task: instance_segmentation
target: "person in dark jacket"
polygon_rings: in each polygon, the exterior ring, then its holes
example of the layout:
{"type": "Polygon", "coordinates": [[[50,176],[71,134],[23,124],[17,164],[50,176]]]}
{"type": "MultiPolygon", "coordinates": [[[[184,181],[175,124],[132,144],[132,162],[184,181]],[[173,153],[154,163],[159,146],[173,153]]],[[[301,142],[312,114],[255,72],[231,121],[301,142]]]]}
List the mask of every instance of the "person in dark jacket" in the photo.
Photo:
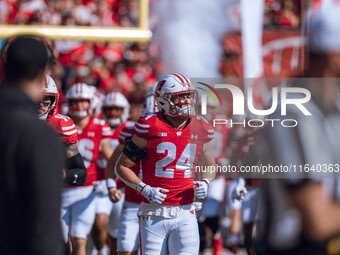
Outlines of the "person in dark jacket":
{"type": "Polygon", "coordinates": [[[62,239],[60,219],[60,213],[63,158],[62,147],[55,132],[42,121],[38,119],[36,105],[41,99],[41,92],[48,60],[47,49],[41,40],[31,37],[18,37],[10,43],[4,55],[1,74],[4,79],[0,87],[0,202],[1,206],[0,215],[0,245],[2,254],[31,254],[38,255],[42,254],[55,255],[64,254],[65,246],[62,239]]]}

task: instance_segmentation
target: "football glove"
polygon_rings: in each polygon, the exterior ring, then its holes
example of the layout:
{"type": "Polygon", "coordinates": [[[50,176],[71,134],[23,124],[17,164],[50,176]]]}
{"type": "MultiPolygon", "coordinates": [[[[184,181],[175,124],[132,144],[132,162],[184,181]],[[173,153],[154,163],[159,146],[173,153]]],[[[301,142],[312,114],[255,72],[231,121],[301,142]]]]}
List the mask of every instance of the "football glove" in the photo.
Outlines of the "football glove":
{"type": "Polygon", "coordinates": [[[199,199],[205,199],[207,197],[209,184],[209,180],[205,178],[201,181],[194,181],[194,188],[195,196],[199,199]]]}
{"type": "Polygon", "coordinates": [[[169,192],[169,190],[157,187],[157,188],[149,186],[150,185],[145,185],[140,191],[140,193],[151,203],[149,204],[158,205],[162,204],[162,203],[166,199],[167,195],[163,193],[165,193],[169,192]]]}

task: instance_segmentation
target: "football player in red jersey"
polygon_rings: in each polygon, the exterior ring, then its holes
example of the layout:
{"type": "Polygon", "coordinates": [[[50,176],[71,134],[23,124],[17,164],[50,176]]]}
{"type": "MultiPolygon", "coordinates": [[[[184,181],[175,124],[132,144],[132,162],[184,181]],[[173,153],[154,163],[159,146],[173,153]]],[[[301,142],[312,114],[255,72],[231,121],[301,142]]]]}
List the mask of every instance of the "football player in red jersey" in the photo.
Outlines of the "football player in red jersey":
{"type": "Polygon", "coordinates": [[[77,131],[75,126],[72,120],[68,117],[60,114],[56,114],[56,109],[58,98],[59,93],[56,85],[53,79],[47,74],[46,77],[42,92],[44,96],[42,100],[38,103],[38,110],[39,118],[46,121],[60,136],[61,140],[64,144],[66,153],[65,166],[66,167],[63,171],[64,180],[66,184],[74,186],[79,186],[84,185],[86,181],[87,171],[82,158],[78,150],[77,143],[77,131]]]}
{"type": "Polygon", "coordinates": [[[96,193],[92,191],[98,188],[92,185],[97,179],[97,170],[96,163],[99,156],[100,148],[105,158],[109,158],[113,152],[109,138],[111,134],[111,130],[107,123],[103,120],[91,117],[90,107],[95,91],[95,87],[82,83],[77,83],[70,87],[66,94],[66,98],[69,105],[70,115],[76,125],[78,132],[78,146],[88,172],[86,184],[82,187],[72,188],[65,188],[63,195],[63,203],[62,214],[65,236],[67,237],[69,225],[70,230],[73,254],[86,254],[86,244],[87,236],[90,232],[95,219],[96,206],[95,201],[96,193]]]}
{"type": "MultiPolygon", "coordinates": [[[[134,126],[127,126],[119,133],[119,144],[111,157],[106,170],[106,174],[110,198],[113,203],[115,203],[119,200],[124,200],[123,208],[121,212],[119,222],[118,224],[117,239],[115,243],[111,242],[111,255],[115,254],[122,255],[137,255],[139,243],[139,227],[137,214],[139,206],[142,200],[141,194],[137,191],[124,184],[124,191],[125,195],[124,199],[120,199],[121,197],[115,181],[116,176],[115,176],[113,167],[124,147],[125,142],[130,140],[134,133],[134,126]]],[[[156,105],[154,93],[157,85],[156,82],[149,90],[144,104],[141,111],[142,115],[147,113],[158,112],[158,109],[156,105]]],[[[142,172],[139,164],[137,164],[131,169],[142,179],[142,172]]]]}
{"type": "Polygon", "coordinates": [[[215,167],[215,161],[212,151],[211,141],[214,137],[214,131],[211,125],[202,118],[196,117],[198,101],[197,91],[193,89],[188,77],[178,74],[173,74],[163,77],[159,82],[155,92],[155,96],[159,113],[150,113],[142,116],[136,124],[133,137],[124,147],[123,152],[115,166],[115,172],[128,186],[139,191],[144,196],[138,212],[140,228],[141,254],[199,254],[199,240],[198,227],[195,213],[194,194],[200,199],[204,199],[207,195],[209,184],[213,179],[214,174],[208,171],[198,171],[200,179],[195,182],[195,172],[197,164],[207,167],[215,167]],[[141,161],[143,176],[143,181],[130,169],[141,161]]]}
{"type": "MultiPolygon", "coordinates": [[[[122,194],[123,182],[118,181],[117,189],[109,191],[107,189],[105,179],[105,170],[107,162],[101,153],[97,162],[98,176],[98,182],[102,182],[103,194],[97,194],[96,203],[96,219],[92,231],[92,238],[97,249],[100,250],[106,245],[108,236],[109,235],[111,247],[113,251],[111,254],[115,254],[116,250],[115,245],[117,240],[118,224],[124,201],[124,194],[122,194]],[[118,198],[113,205],[108,196],[108,191],[110,196],[116,196],[118,198]]],[[[103,117],[111,127],[112,133],[110,140],[111,145],[115,150],[119,142],[119,136],[121,131],[128,126],[134,126],[134,122],[127,121],[129,114],[130,105],[124,95],[119,92],[111,92],[105,96],[102,106],[103,117]]]]}

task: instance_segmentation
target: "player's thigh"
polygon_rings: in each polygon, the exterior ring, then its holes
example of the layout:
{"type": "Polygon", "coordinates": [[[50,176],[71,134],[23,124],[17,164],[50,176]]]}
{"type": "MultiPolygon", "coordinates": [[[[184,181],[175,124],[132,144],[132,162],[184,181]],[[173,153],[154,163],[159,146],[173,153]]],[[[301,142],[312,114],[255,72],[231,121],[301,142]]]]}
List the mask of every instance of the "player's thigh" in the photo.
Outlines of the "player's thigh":
{"type": "Polygon", "coordinates": [[[197,255],[199,252],[199,235],[197,219],[195,214],[191,214],[188,210],[187,212],[178,216],[176,227],[170,232],[168,245],[169,249],[170,255],[190,255],[188,254],[197,255]]]}
{"type": "Polygon", "coordinates": [[[71,236],[74,237],[83,239],[87,239],[87,236],[90,232],[95,219],[95,194],[92,192],[89,197],[74,204],[71,209],[71,236]]]}
{"type": "Polygon", "coordinates": [[[124,193],[123,192],[122,197],[117,203],[113,203],[111,212],[108,225],[108,232],[111,237],[116,238],[117,238],[118,234],[118,226],[121,213],[122,210],[125,197],[124,193]]]}
{"type": "Polygon", "coordinates": [[[110,200],[108,196],[109,195],[106,195],[96,194],[96,203],[95,201],[96,207],[96,214],[105,214],[109,216],[110,215],[112,210],[113,204],[110,200]]]}
{"type": "Polygon", "coordinates": [[[137,213],[139,205],[137,204],[129,203],[125,201],[118,226],[118,234],[117,247],[118,251],[126,251],[124,252],[134,251],[138,249],[139,239],[139,223],[137,213]]]}
{"type": "Polygon", "coordinates": [[[93,191],[93,186],[86,186],[84,187],[64,188],[63,187],[62,194],[62,208],[69,207],[70,207],[78,202],[88,198],[93,191]]]}
{"type": "Polygon", "coordinates": [[[164,255],[168,254],[167,237],[167,233],[165,227],[164,221],[169,220],[162,217],[152,216],[139,216],[140,232],[140,249],[142,255],[164,255]]]}
{"type": "Polygon", "coordinates": [[[72,209],[74,205],[83,200],[86,200],[91,194],[93,189],[92,186],[85,187],[65,188],[64,188],[62,192],[62,200],[61,217],[61,221],[63,236],[65,241],[68,242],[69,238],[69,234],[70,226],[72,215],[72,209]]]}

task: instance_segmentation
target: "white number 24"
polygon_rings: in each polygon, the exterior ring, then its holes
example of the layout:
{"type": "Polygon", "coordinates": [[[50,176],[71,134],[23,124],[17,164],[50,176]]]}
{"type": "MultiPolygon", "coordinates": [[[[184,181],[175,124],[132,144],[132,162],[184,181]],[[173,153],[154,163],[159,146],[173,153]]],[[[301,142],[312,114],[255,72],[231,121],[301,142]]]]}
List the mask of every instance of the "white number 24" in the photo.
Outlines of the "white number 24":
{"type": "MultiPolygon", "coordinates": [[[[176,153],[177,149],[175,144],[170,142],[161,142],[157,147],[157,153],[166,153],[167,151],[167,156],[160,160],[156,161],[155,172],[155,176],[162,177],[170,178],[174,178],[174,171],[175,169],[171,168],[166,168],[166,166],[173,162],[176,158],[176,153]]],[[[178,160],[177,159],[176,166],[176,170],[180,170],[184,171],[184,178],[190,178],[192,175],[192,170],[195,157],[196,153],[196,144],[187,144],[182,154],[178,160]]]]}

